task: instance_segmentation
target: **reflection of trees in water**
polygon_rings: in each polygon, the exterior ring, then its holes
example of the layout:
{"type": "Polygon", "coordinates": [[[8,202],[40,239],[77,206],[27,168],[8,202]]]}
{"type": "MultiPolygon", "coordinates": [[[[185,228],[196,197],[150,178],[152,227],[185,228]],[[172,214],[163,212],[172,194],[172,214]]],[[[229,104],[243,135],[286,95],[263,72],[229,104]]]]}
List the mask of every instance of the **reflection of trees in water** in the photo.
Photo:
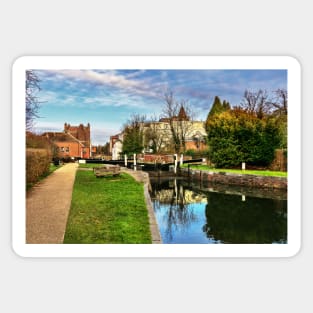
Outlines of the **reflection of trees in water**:
{"type": "Polygon", "coordinates": [[[221,192],[215,188],[211,191],[205,190],[200,190],[200,188],[189,184],[184,180],[177,180],[155,181],[151,180],[152,190],[151,196],[154,201],[155,211],[162,212],[163,221],[159,224],[164,228],[163,236],[164,242],[173,242],[174,233],[178,231],[181,232],[191,224],[197,220],[197,211],[194,211],[193,203],[206,203],[205,216],[207,221],[203,228],[203,235],[208,237],[211,243],[235,243],[233,244],[256,243],[262,244],[271,243],[287,243],[287,201],[284,194],[271,198],[269,194],[267,198],[259,197],[260,193],[257,191],[247,192],[245,198],[239,193],[247,190],[239,190],[227,189],[227,186],[221,186],[224,188],[221,192]]]}
{"type": "Polygon", "coordinates": [[[207,234],[207,238],[214,238],[225,243],[287,243],[287,201],[282,201],[270,199],[258,198],[246,198],[246,201],[242,201],[240,196],[227,195],[216,193],[210,193],[208,196],[208,203],[206,207],[206,212],[207,224],[202,228],[207,234]]]}
{"type": "Polygon", "coordinates": [[[153,184],[153,198],[156,198],[154,205],[155,211],[160,211],[160,205],[167,210],[164,215],[165,235],[168,241],[172,241],[173,237],[173,233],[181,226],[183,226],[182,228],[188,227],[192,222],[196,221],[197,217],[193,210],[192,204],[190,204],[192,198],[197,198],[197,194],[189,190],[186,190],[183,185],[176,179],[171,182],[171,181],[164,182],[163,184],[153,184]]]}

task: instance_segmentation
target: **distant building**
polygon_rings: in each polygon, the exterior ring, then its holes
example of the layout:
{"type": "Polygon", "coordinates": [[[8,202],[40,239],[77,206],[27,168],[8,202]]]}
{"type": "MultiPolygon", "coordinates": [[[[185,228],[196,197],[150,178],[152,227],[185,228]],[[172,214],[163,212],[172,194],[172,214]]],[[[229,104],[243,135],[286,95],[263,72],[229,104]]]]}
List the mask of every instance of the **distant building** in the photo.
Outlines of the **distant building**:
{"type": "Polygon", "coordinates": [[[110,137],[110,144],[109,151],[112,156],[112,160],[117,160],[121,158],[122,149],[123,145],[123,133],[120,133],[110,137]]]}
{"type": "MultiPolygon", "coordinates": [[[[189,150],[202,151],[207,148],[206,141],[205,139],[207,135],[205,128],[205,122],[201,121],[192,121],[187,115],[184,108],[181,106],[179,113],[170,120],[169,118],[162,118],[158,121],[148,122],[142,124],[144,139],[144,152],[152,153],[154,148],[154,152],[161,153],[174,153],[171,126],[170,121],[178,133],[180,131],[184,133],[183,135],[185,140],[185,151],[189,150]],[[149,140],[150,137],[154,139],[149,140]]],[[[121,133],[110,137],[110,152],[112,156],[112,159],[120,159],[123,148],[123,133],[121,133]]]]}
{"type": "Polygon", "coordinates": [[[92,153],[91,149],[90,130],[90,126],[89,122],[85,127],[82,123],[78,126],[71,126],[70,124],[64,123],[64,132],[47,132],[42,135],[49,139],[57,148],[57,153],[58,157],[63,158],[68,158],[70,157],[86,159],[84,158],[90,158],[92,153]]]}

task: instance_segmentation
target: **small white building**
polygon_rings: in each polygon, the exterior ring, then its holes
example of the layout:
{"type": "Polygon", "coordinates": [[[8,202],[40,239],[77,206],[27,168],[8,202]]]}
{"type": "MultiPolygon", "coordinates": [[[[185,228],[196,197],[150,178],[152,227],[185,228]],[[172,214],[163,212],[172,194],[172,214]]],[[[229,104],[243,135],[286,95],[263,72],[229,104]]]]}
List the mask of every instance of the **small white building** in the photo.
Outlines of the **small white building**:
{"type": "Polygon", "coordinates": [[[123,134],[121,133],[118,134],[110,137],[110,152],[112,156],[112,160],[119,160],[121,157],[121,155],[123,147],[123,134]]]}

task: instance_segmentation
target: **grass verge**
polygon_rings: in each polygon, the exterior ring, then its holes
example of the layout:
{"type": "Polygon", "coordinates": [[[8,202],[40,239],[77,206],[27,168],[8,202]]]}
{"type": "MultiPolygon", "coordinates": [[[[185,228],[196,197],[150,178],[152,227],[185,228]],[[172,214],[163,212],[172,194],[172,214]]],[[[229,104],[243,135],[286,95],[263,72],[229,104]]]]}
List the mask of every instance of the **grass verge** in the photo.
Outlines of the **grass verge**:
{"type": "Polygon", "coordinates": [[[149,225],[149,219],[144,197],[143,184],[135,181],[130,175],[123,173],[118,177],[110,177],[96,178],[92,171],[77,171],[74,186],[71,206],[65,234],[64,243],[71,244],[102,244],[107,243],[116,244],[121,243],[125,244],[146,243],[151,243],[151,237],[149,225]]]}
{"type": "Polygon", "coordinates": [[[79,168],[88,168],[101,167],[105,166],[105,164],[93,163],[79,163],[79,168]]]}
{"type": "MultiPolygon", "coordinates": [[[[204,165],[190,165],[191,170],[192,169],[205,170],[215,172],[223,172],[239,174],[255,175],[264,176],[284,177],[287,177],[287,172],[274,171],[260,170],[247,170],[227,169],[220,169],[212,168],[208,166],[204,165]]],[[[188,164],[183,164],[182,167],[184,168],[188,168],[188,164]]]]}

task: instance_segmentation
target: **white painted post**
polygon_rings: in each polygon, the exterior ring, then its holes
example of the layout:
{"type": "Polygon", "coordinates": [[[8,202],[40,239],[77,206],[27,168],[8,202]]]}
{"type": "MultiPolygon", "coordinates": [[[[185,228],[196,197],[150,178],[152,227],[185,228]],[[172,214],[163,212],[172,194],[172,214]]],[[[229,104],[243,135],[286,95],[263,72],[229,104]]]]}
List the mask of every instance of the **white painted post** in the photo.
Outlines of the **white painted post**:
{"type": "Polygon", "coordinates": [[[242,170],[244,171],[246,167],[246,166],[245,162],[242,162],[242,170]]]}
{"type": "Polygon", "coordinates": [[[176,175],[177,169],[177,154],[174,154],[174,172],[176,175]]]}
{"type": "Polygon", "coordinates": [[[127,167],[127,156],[128,155],[124,154],[124,159],[125,167],[127,167]]]}
{"type": "Polygon", "coordinates": [[[246,200],[245,195],[242,195],[242,202],[245,202],[246,200]]]}
{"type": "Polygon", "coordinates": [[[180,157],[180,166],[184,165],[183,164],[183,154],[181,154],[180,157]]]}
{"type": "Polygon", "coordinates": [[[136,154],[134,154],[134,169],[136,172],[136,154]]]}

